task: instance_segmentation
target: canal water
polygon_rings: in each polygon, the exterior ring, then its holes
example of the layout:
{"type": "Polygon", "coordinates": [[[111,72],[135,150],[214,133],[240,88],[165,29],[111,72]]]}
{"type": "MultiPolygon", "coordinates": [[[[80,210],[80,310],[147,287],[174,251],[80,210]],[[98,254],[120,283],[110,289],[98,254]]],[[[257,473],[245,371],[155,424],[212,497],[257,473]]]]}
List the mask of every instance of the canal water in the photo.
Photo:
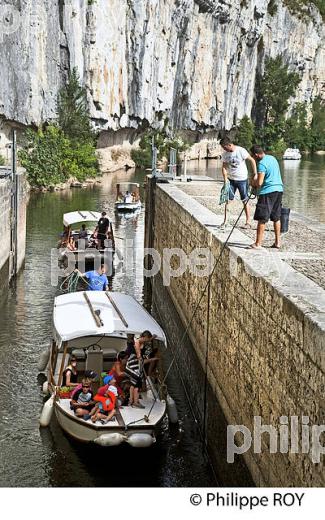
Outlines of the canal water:
{"type": "MultiPolygon", "coordinates": [[[[118,268],[112,279],[112,288],[135,296],[139,301],[143,302],[142,255],[144,233],[144,211],[129,218],[114,216],[115,183],[121,181],[133,181],[143,183],[144,173],[122,173],[104,176],[101,184],[85,190],[74,189],[56,193],[32,194],[28,209],[26,266],[5,296],[0,315],[0,486],[208,486],[217,484],[201,444],[199,431],[194,421],[177,372],[171,372],[169,382],[170,390],[177,404],[180,420],[179,427],[169,429],[166,423],[156,445],[151,450],[136,450],[127,446],[111,449],[103,449],[94,445],[85,446],[74,442],[63,433],[54,419],[48,429],[39,429],[38,419],[43,403],[41,388],[42,379],[38,375],[37,365],[40,352],[50,343],[53,300],[58,288],[51,285],[50,270],[51,263],[50,252],[55,245],[62,226],[62,216],[64,212],[80,209],[106,210],[115,222],[117,242],[121,257],[126,255],[125,246],[136,251],[126,271],[118,268]]],[[[284,176],[286,187],[286,202],[293,209],[325,222],[325,161],[323,157],[286,166],[284,176]]],[[[207,174],[217,178],[220,167],[218,161],[193,162],[189,166],[189,173],[207,174]]]]}

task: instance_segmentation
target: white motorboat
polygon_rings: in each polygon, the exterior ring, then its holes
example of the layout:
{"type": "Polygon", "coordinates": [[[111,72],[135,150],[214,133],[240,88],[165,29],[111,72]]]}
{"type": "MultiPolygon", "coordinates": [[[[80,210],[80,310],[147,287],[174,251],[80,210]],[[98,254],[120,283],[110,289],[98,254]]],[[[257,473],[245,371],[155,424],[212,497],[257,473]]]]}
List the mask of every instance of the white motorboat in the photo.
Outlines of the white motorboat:
{"type": "Polygon", "coordinates": [[[109,271],[112,267],[115,245],[114,232],[111,220],[109,230],[104,244],[104,248],[98,247],[95,232],[98,222],[101,217],[101,213],[93,211],[80,211],[78,210],[63,214],[63,223],[64,229],[63,236],[59,248],[62,262],[66,265],[72,256],[76,265],[82,268],[84,264],[94,263],[94,265],[97,269],[96,260],[99,265],[103,263],[107,264],[109,271]],[[68,249],[66,242],[72,237],[75,245],[75,250],[68,249]],[[86,236],[80,239],[79,236],[82,224],[86,225],[86,236]]]}
{"type": "Polygon", "coordinates": [[[53,410],[62,429],[72,437],[80,441],[97,443],[102,446],[113,446],[126,442],[135,447],[147,447],[155,443],[155,434],[166,413],[166,402],[150,378],[146,378],[147,391],[141,391],[141,402],[146,408],[142,409],[129,406],[119,407],[114,419],[103,425],[98,422],[94,424],[90,419],[86,421],[77,417],[70,408],[70,399],[60,397],[60,388],[64,370],[68,363],[69,355],[73,354],[77,359],[77,368],[80,379],[86,370],[93,370],[98,374],[109,371],[116,360],[117,353],[126,349],[127,334],[140,335],[145,329],[156,335],[157,346],[166,347],[166,338],[162,329],[149,313],[132,297],[121,293],[97,291],[66,293],[55,298],[53,317],[54,330],[51,348],[48,354],[47,372],[48,376],[48,389],[52,397],[44,404],[40,422],[43,427],[49,424],[53,410]]]}
{"type": "Polygon", "coordinates": [[[301,155],[300,150],[297,148],[287,148],[284,153],[283,158],[285,160],[300,160],[302,156],[301,155]]]}
{"type": "Polygon", "coordinates": [[[118,211],[135,211],[141,209],[140,190],[140,185],[137,183],[133,183],[123,182],[116,185],[117,193],[115,205],[115,209],[118,211]]]}

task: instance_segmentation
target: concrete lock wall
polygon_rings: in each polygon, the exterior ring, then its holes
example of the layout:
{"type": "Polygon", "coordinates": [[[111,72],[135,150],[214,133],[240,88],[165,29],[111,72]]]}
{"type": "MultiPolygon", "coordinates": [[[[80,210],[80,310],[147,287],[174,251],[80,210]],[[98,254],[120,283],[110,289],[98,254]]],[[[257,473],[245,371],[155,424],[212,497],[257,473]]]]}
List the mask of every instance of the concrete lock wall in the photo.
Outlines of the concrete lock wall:
{"type": "MultiPolygon", "coordinates": [[[[12,259],[10,258],[11,244],[11,231],[13,224],[13,215],[11,205],[12,182],[10,177],[0,178],[0,211],[1,233],[0,264],[0,279],[1,287],[8,285],[10,278],[10,268],[12,259]]],[[[17,272],[21,269],[24,263],[26,242],[26,213],[29,190],[25,175],[25,171],[19,167],[17,178],[18,187],[17,190],[17,272]]]]}
{"type": "MultiPolygon", "coordinates": [[[[225,484],[249,485],[244,469],[245,463],[256,485],[273,486],[319,486],[325,484],[323,458],[319,464],[312,462],[312,453],[302,454],[299,441],[299,453],[279,453],[270,453],[268,434],[262,434],[262,453],[255,453],[251,447],[244,455],[236,456],[233,466],[226,461],[226,424],[244,425],[254,434],[254,416],[261,416],[262,424],[273,425],[279,433],[280,416],[294,417],[299,417],[299,439],[302,433],[301,416],[308,416],[311,436],[311,426],[324,424],[325,342],[325,291],[271,253],[258,254],[242,247],[249,238],[236,229],[231,238],[232,246],[226,248],[211,281],[209,302],[206,291],[184,341],[177,352],[185,328],[198,302],[208,279],[195,276],[188,269],[179,277],[171,278],[169,285],[163,286],[163,266],[153,282],[154,309],[166,328],[190,395],[216,469],[229,476],[224,479],[225,484]]],[[[218,228],[220,218],[172,184],[158,184],[156,188],[153,245],[162,256],[164,248],[181,248],[188,256],[196,247],[210,247],[216,260],[226,237],[218,228]]],[[[175,270],[178,266],[178,259],[174,256],[170,262],[175,270]]],[[[289,430],[289,451],[291,435],[289,430]]]]}

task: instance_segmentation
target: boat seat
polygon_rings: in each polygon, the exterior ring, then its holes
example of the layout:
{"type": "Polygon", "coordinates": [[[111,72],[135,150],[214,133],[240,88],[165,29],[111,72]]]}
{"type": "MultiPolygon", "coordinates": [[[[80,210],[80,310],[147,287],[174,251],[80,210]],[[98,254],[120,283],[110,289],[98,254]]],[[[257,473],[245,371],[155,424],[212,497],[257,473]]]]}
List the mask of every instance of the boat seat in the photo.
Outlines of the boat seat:
{"type": "Polygon", "coordinates": [[[103,352],[101,348],[97,345],[93,345],[88,348],[87,353],[86,363],[85,370],[92,370],[99,374],[103,371],[103,352]]]}
{"type": "Polygon", "coordinates": [[[79,360],[85,360],[86,358],[86,354],[84,350],[85,349],[75,349],[73,350],[72,351],[72,355],[76,357],[78,361],[79,360]]]}

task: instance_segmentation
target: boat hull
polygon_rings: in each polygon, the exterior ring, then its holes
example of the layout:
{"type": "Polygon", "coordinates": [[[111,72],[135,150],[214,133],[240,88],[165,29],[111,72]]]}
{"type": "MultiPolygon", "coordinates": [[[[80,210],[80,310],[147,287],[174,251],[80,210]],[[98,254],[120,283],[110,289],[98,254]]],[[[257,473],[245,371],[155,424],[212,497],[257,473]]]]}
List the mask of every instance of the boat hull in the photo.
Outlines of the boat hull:
{"type": "Polygon", "coordinates": [[[141,208],[141,202],[139,201],[140,202],[132,203],[116,202],[115,205],[115,209],[118,211],[134,211],[141,208]]]}
{"type": "Polygon", "coordinates": [[[147,447],[155,442],[155,436],[163,419],[166,414],[166,410],[159,420],[151,424],[150,423],[137,425],[132,425],[127,428],[118,424],[111,425],[111,422],[107,425],[92,424],[91,421],[84,421],[73,416],[67,413],[59,406],[55,402],[55,414],[61,428],[71,437],[79,442],[88,443],[96,443],[102,446],[115,446],[124,442],[133,445],[132,441],[135,435],[141,434],[143,437],[147,437],[147,447]],[[113,442],[105,444],[101,439],[106,439],[110,436],[113,442]],[[152,437],[152,442],[148,442],[148,436],[152,437]]]}

